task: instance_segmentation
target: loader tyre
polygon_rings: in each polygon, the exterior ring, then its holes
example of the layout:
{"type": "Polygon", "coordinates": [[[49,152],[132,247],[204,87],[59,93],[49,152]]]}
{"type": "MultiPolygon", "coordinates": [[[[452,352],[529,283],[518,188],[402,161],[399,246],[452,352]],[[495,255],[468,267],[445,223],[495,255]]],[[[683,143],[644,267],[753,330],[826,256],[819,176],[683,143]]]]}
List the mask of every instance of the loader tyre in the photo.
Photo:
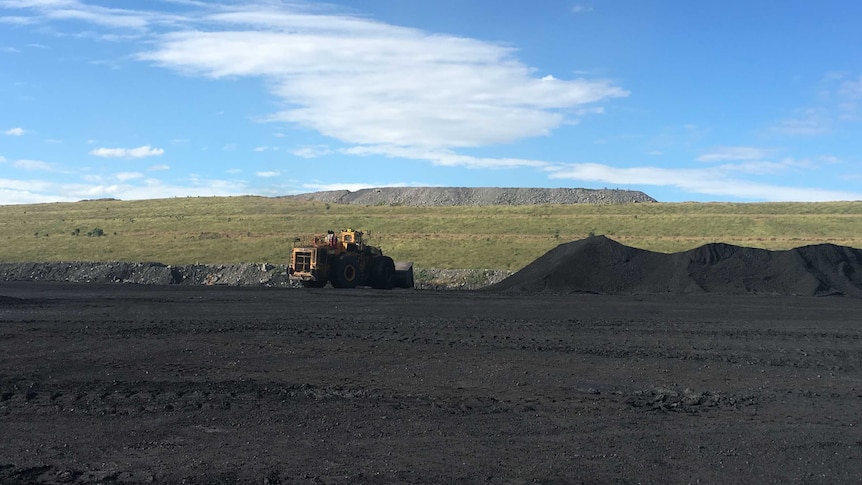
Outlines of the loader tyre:
{"type": "Polygon", "coordinates": [[[334,273],[330,279],[334,287],[339,288],[353,288],[358,285],[360,278],[359,266],[357,258],[347,257],[342,257],[337,262],[334,268],[334,273]]]}
{"type": "Polygon", "coordinates": [[[394,285],[395,271],[394,261],[390,258],[386,256],[374,258],[372,262],[370,277],[370,283],[373,288],[378,289],[392,289],[394,285]]]}

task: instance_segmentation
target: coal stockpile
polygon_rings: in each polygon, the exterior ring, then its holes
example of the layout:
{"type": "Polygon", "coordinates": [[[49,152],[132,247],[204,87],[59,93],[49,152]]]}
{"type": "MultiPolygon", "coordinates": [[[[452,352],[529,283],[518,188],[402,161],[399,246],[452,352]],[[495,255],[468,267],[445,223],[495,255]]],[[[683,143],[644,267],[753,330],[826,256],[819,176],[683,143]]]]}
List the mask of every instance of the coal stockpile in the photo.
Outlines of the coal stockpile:
{"type": "Polygon", "coordinates": [[[824,296],[837,295],[862,298],[862,250],[829,244],[812,245],[781,251],[775,251],[717,243],[708,244],[688,251],[670,254],[658,253],[626,246],[603,236],[593,236],[586,239],[560,245],[510,277],[489,288],[497,291],[546,292],[557,293],[574,292],[608,294],[689,294],[704,293],[730,295],[751,294],[799,296],[824,296]]]}

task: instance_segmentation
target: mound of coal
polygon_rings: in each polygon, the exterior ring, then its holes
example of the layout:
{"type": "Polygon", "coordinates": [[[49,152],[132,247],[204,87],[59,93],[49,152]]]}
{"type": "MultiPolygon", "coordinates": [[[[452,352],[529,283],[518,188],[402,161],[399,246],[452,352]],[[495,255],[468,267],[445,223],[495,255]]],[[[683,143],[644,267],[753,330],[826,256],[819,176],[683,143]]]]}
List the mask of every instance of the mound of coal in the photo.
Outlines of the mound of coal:
{"type": "Polygon", "coordinates": [[[708,244],[688,251],[670,254],[658,253],[626,246],[603,236],[594,236],[556,247],[520,271],[488,289],[502,291],[543,292],[581,292],[607,294],[678,294],[707,293],[731,295],[745,294],[792,295],[816,296],[839,295],[862,298],[862,250],[829,244],[814,245],[779,251],[773,251],[718,243],[708,244]]]}

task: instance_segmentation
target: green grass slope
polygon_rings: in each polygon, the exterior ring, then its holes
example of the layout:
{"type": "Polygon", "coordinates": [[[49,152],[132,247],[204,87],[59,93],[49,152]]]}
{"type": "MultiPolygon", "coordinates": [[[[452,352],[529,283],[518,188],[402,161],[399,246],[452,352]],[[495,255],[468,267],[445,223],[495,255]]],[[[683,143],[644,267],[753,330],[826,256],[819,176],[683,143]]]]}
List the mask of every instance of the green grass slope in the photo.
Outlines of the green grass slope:
{"type": "Polygon", "coordinates": [[[600,233],[627,245],[662,252],[683,251],[712,241],[777,250],[824,242],[862,248],[862,202],[734,204],[730,203],[659,203],[655,204],[451,207],[358,206],[248,196],[242,197],[182,198],[136,201],[86,201],[70,203],[0,206],[0,262],[41,261],[156,261],[168,264],[260,262],[286,263],[296,236],[351,227],[370,232],[371,241],[397,260],[411,260],[422,268],[488,268],[518,270],[556,245],[600,233]]]}

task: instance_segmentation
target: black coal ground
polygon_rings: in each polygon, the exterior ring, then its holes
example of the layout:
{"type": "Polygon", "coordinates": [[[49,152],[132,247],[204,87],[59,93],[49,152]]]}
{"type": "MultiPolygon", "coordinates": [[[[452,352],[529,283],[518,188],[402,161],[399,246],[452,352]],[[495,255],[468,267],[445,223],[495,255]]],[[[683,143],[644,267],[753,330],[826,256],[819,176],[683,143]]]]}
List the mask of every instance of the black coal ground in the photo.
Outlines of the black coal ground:
{"type": "Polygon", "coordinates": [[[631,296],[622,295],[302,289],[28,283],[0,283],[0,483],[154,482],[159,483],[674,483],[857,482],[862,473],[862,299],[839,297],[732,296],[711,294],[631,296]]]}

